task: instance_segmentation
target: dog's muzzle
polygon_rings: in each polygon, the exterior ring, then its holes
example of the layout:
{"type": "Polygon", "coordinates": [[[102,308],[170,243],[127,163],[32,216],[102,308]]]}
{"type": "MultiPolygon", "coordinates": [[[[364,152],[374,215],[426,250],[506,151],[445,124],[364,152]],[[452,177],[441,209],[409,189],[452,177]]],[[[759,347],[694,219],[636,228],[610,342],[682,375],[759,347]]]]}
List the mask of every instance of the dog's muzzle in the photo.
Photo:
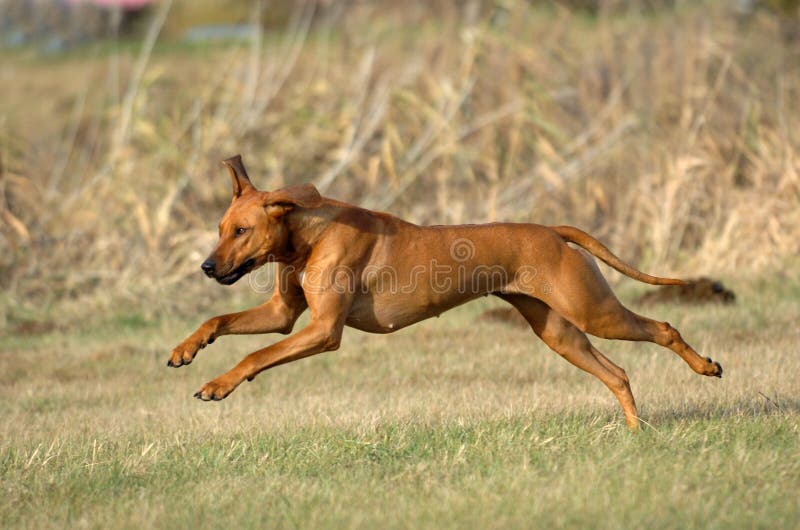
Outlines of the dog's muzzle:
{"type": "Polygon", "coordinates": [[[213,273],[205,273],[210,277],[214,277],[219,284],[230,285],[236,282],[243,276],[251,271],[255,267],[256,261],[252,258],[247,260],[235,269],[223,275],[218,276],[213,273]]]}
{"type": "Polygon", "coordinates": [[[201,264],[201,268],[205,274],[209,277],[214,277],[215,273],[216,263],[211,259],[207,259],[201,264]]]}

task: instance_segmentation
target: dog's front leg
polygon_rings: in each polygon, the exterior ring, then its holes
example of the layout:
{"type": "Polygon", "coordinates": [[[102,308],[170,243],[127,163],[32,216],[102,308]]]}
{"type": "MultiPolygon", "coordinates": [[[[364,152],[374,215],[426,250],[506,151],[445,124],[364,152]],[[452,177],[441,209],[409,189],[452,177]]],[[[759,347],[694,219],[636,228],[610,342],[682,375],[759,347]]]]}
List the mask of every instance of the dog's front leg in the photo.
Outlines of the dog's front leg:
{"type": "Polygon", "coordinates": [[[205,401],[223,399],[245,380],[252,380],[258,373],[271,367],[289,362],[326,351],[338,349],[342,333],[343,323],[333,322],[329,320],[314,320],[306,327],[290,337],[265,348],[252,353],[247,356],[230,371],[203,386],[194,396],[205,401]]]}
{"type": "Polygon", "coordinates": [[[290,295],[285,292],[278,292],[277,288],[271,299],[263,305],[240,312],[213,317],[205,322],[192,334],[172,350],[167,365],[173,367],[178,367],[191,363],[199,350],[212,343],[217,338],[223,335],[234,334],[256,334],[278,332],[286,334],[290,333],[296,320],[306,308],[306,302],[301,292],[290,295]]]}
{"type": "Polygon", "coordinates": [[[204,385],[194,396],[205,401],[223,399],[245,380],[251,380],[259,373],[269,368],[326,351],[336,350],[339,346],[345,321],[354,296],[352,292],[341,293],[326,284],[322,289],[306,293],[311,314],[310,324],[299,332],[270,346],[249,354],[227,373],[204,385]]]}

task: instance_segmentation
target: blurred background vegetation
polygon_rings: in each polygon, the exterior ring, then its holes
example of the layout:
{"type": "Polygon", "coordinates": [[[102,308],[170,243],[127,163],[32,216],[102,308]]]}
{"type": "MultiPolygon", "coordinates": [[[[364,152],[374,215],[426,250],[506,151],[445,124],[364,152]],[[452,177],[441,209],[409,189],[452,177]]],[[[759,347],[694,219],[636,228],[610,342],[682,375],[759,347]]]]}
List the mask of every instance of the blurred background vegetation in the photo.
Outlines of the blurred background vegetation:
{"type": "MultiPolygon", "coordinates": [[[[0,31],[0,330],[47,318],[62,324],[83,319],[88,310],[135,307],[149,318],[168,312],[194,314],[232,292],[204,282],[198,265],[216,240],[216,225],[230,198],[229,181],[218,161],[241,152],[256,184],[266,190],[297,182],[314,182],[325,195],[396,214],[418,223],[513,221],[576,225],[595,234],[626,260],[657,275],[744,274],[786,270],[800,252],[800,190],[797,119],[800,114],[800,46],[797,1],[580,0],[548,1],[308,1],[193,0],[64,2],[53,0],[3,0],[0,31]]],[[[245,280],[232,288],[236,297],[257,297],[245,280]]]]}

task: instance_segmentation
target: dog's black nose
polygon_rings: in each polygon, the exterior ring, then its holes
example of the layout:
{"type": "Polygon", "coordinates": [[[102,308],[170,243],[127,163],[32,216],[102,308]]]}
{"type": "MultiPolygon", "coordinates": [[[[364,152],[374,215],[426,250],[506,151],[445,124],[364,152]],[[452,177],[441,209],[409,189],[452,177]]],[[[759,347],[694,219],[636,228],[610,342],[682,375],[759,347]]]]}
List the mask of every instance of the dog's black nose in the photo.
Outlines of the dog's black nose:
{"type": "Polygon", "coordinates": [[[207,276],[212,277],[214,273],[216,265],[215,261],[211,259],[207,259],[202,263],[201,268],[207,276]]]}

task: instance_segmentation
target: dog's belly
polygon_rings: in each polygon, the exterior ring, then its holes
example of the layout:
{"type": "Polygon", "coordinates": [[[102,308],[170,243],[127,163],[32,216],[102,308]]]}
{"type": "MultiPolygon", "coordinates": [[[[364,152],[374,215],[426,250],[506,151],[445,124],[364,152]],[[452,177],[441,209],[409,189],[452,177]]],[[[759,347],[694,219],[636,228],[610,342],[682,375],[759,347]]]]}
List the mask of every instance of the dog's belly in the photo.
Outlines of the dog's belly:
{"type": "Polygon", "coordinates": [[[456,293],[443,299],[433,300],[422,297],[418,293],[369,294],[358,296],[354,301],[345,323],[350,327],[372,333],[390,333],[429,318],[438,316],[446,311],[481,296],[476,294],[466,293],[456,293]]]}

